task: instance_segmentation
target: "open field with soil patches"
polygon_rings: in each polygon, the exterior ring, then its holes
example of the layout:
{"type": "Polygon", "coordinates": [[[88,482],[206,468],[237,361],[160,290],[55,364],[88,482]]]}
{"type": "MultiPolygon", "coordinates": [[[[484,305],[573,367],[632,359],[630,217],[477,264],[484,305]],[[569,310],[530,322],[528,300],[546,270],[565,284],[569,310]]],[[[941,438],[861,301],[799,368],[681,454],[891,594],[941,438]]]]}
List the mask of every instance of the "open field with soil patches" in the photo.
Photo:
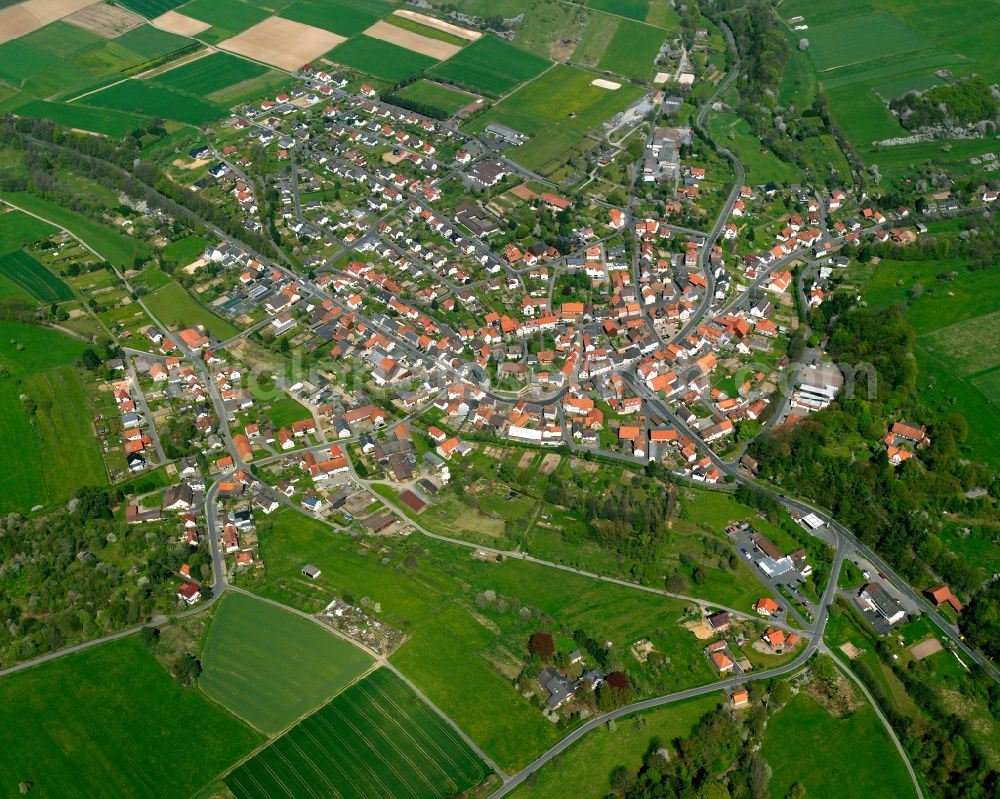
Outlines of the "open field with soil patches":
{"type": "Polygon", "coordinates": [[[458,44],[423,35],[421,33],[380,20],[363,32],[366,36],[396,45],[410,51],[418,53],[437,60],[446,60],[461,50],[463,44],[458,44]]]}
{"type": "Polygon", "coordinates": [[[196,36],[211,27],[209,24],[193,18],[171,10],[153,19],[151,23],[161,30],[184,36],[196,36]]]}
{"type": "Polygon", "coordinates": [[[265,733],[277,733],[351,682],[372,664],[372,659],[357,648],[316,624],[259,600],[231,592],[221,603],[209,631],[202,655],[204,669],[199,684],[206,694],[265,733]]]}
{"type": "Polygon", "coordinates": [[[76,654],[0,679],[0,713],[5,721],[0,728],[0,744],[5,755],[0,760],[0,790],[5,795],[17,795],[20,781],[32,782],[31,795],[62,799],[127,796],[169,799],[186,799],[260,743],[264,738],[195,691],[180,687],[134,636],[76,654]],[[20,723],[30,717],[32,724],[20,723]],[[183,738],[187,745],[176,745],[183,738]]]}
{"type": "Polygon", "coordinates": [[[107,38],[113,38],[144,23],[143,18],[121,7],[99,2],[95,2],[64,18],[64,21],[107,38]]]}
{"type": "Polygon", "coordinates": [[[290,71],[298,68],[328,51],[343,41],[343,37],[317,27],[278,17],[271,17],[233,37],[219,43],[220,48],[290,71]]]}
{"type": "Polygon", "coordinates": [[[373,797],[410,797],[414,799],[440,799],[461,794],[484,780],[490,773],[487,767],[437,714],[418,699],[399,679],[383,668],[353,685],[227,776],[225,782],[237,799],[292,799],[318,791],[345,799],[369,799],[373,797]]]}

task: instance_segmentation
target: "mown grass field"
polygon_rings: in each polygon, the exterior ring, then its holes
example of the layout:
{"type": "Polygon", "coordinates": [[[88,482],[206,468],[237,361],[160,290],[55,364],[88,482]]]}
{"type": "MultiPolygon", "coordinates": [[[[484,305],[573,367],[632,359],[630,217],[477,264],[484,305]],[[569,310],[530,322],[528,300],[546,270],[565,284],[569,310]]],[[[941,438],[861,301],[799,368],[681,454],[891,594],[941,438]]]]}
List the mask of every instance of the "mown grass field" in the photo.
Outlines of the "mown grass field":
{"type": "Polygon", "coordinates": [[[352,37],[370,26],[389,11],[391,5],[383,0],[297,0],[280,12],[281,17],[328,30],[345,37],[352,37]]]}
{"type": "Polygon", "coordinates": [[[426,80],[419,80],[404,87],[399,93],[404,98],[431,106],[449,114],[452,114],[475,100],[472,96],[426,80]]]}
{"type": "Polygon", "coordinates": [[[363,35],[359,35],[342,43],[327,54],[327,58],[337,63],[362,71],[375,77],[390,81],[399,81],[419,73],[437,63],[434,59],[391,43],[363,35]]]}
{"type": "Polygon", "coordinates": [[[616,74],[648,82],[653,77],[655,58],[666,37],[664,30],[643,23],[622,19],[597,65],[600,69],[610,71],[616,74]]]}
{"type": "Polygon", "coordinates": [[[616,91],[593,86],[594,74],[559,64],[517,90],[472,123],[471,128],[478,132],[491,122],[500,122],[531,136],[531,141],[518,147],[514,158],[529,168],[540,170],[544,174],[560,162],[560,157],[580,142],[588,131],[596,128],[641,96],[644,90],[636,86],[624,85],[616,91]]]}
{"type": "Polygon", "coordinates": [[[851,0],[824,7],[803,0],[785,0],[779,11],[785,20],[803,14],[808,31],[786,30],[793,52],[780,100],[803,107],[811,103],[818,85],[826,91],[832,115],[868,163],[878,163],[884,176],[897,176],[930,161],[958,176],[979,171],[969,166],[968,158],[995,149],[995,141],[981,140],[945,142],[937,141],[875,149],[871,142],[908,135],[886,108],[885,101],[909,90],[926,87],[940,81],[934,71],[946,67],[956,78],[976,72],[992,82],[1000,79],[1000,66],[991,43],[1000,37],[1000,15],[992,7],[988,10],[973,0],[942,0],[932,3],[915,0],[851,0]],[[809,38],[810,46],[803,54],[795,50],[799,37],[809,38]],[[962,19],[975,20],[973,25],[954,24],[962,19]]]}
{"type": "Polygon", "coordinates": [[[188,93],[165,87],[152,81],[132,79],[108,87],[85,97],[78,101],[85,105],[111,108],[147,116],[157,116],[193,125],[203,125],[224,115],[224,108],[188,93]]]}
{"type": "Polygon", "coordinates": [[[202,58],[187,63],[156,76],[155,83],[167,87],[202,96],[208,95],[235,84],[265,75],[270,71],[265,67],[223,52],[214,52],[202,58]]]}
{"type": "Polygon", "coordinates": [[[108,135],[114,138],[121,138],[131,131],[135,130],[148,122],[148,118],[135,114],[108,109],[93,108],[77,104],[32,100],[18,107],[17,111],[18,115],[42,118],[69,127],[108,135]]]}
{"type": "Polygon", "coordinates": [[[412,799],[439,799],[459,795],[483,781],[491,772],[453,730],[387,669],[380,669],[352,686],[227,776],[224,782],[238,799],[296,799],[303,796],[336,796],[345,799],[369,799],[373,797],[408,797],[412,799]]]}
{"type": "Polygon", "coordinates": [[[493,643],[493,634],[466,610],[458,605],[449,605],[421,627],[390,660],[416,684],[505,770],[512,773],[527,765],[536,756],[556,742],[560,736],[555,727],[533,706],[518,699],[515,689],[478,654],[493,643]],[[496,722],[503,718],[503,726],[496,722]]]}
{"type": "Polygon", "coordinates": [[[264,738],[194,690],[181,688],[134,636],[86,650],[0,679],[0,748],[0,794],[17,797],[19,782],[32,782],[31,795],[51,799],[90,799],[120,797],[159,799],[186,799],[262,742],[264,738]]]}
{"type": "Polygon", "coordinates": [[[147,18],[153,18],[166,12],[177,8],[183,4],[186,0],[122,0],[121,5],[138,14],[147,18]]]}
{"type": "Polygon", "coordinates": [[[361,675],[372,663],[372,659],[357,648],[314,623],[260,600],[231,592],[221,602],[208,633],[202,656],[204,670],[198,683],[206,694],[265,733],[276,734],[361,675]]]}
{"type": "Polygon", "coordinates": [[[108,479],[91,425],[84,383],[74,364],[87,346],[83,343],[52,330],[10,322],[0,322],[0,364],[9,374],[0,384],[0,511],[25,511],[37,504],[52,505],[65,501],[77,487],[84,485],[105,485],[108,479]],[[28,396],[28,402],[21,400],[21,394],[28,396]]]}
{"type": "Polygon", "coordinates": [[[650,0],[585,0],[585,5],[590,8],[640,21],[644,21],[649,13],[650,0]]]}
{"type": "Polygon", "coordinates": [[[292,397],[283,397],[274,401],[266,411],[266,415],[277,428],[290,426],[294,422],[312,418],[309,410],[292,397]]]}
{"type": "Polygon", "coordinates": [[[73,293],[69,286],[28,253],[20,249],[0,256],[0,274],[15,283],[40,302],[48,304],[73,299],[73,293]]]}
{"type": "Polygon", "coordinates": [[[115,39],[115,43],[130,50],[135,53],[148,59],[154,59],[158,57],[175,51],[192,44],[192,40],[186,37],[156,28],[151,25],[145,24],[124,33],[115,39]]]}
{"type": "Polygon", "coordinates": [[[186,327],[195,324],[201,324],[213,335],[224,340],[236,334],[237,328],[227,321],[215,315],[203,306],[178,283],[171,281],[170,283],[145,296],[143,300],[154,316],[166,325],[172,328],[186,327]]]}
{"type": "Polygon", "coordinates": [[[469,45],[450,59],[429,71],[430,76],[454,83],[463,87],[498,96],[510,91],[520,84],[539,75],[550,63],[547,59],[527,52],[511,44],[487,35],[469,45]]]}
{"type": "Polygon", "coordinates": [[[184,15],[207,23],[217,30],[204,31],[215,41],[220,41],[257,24],[270,16],[267,11],[243,0],[192,0],[179,11],[184,15]]]}
{"type": "Polygon", "coordinates": [[[642,763],[642,756],[652,738],[657,737],[671,750],[675,739],[686,737],[700,718],[721,703],[724,695],[720,692],[676,703],[619,720],[613,732],[605,725],[593,730],[554,760],[537,770],[534,785],[523,783],[510,795],[515,799],[548,799],[552,797],[573,797],[577,799],[602,799],[607,795],[608,776],[617,765],[624,765],[637,772],[642,763]],[[633,723],[641,717],[644,723],[640,730],[633,723]]]}
{"type": "Polygon", "coordinates": [[[761,753],[772,768],[770,787],[773,796],[785,796],[792,783],[800,782],[811,799],[867,799],[873,795],[902,799],[916,795],[900,756],[871,707],[867,705],[842,718],[836,718],[810,696],[800,693],[769,720],[761,753]]]}

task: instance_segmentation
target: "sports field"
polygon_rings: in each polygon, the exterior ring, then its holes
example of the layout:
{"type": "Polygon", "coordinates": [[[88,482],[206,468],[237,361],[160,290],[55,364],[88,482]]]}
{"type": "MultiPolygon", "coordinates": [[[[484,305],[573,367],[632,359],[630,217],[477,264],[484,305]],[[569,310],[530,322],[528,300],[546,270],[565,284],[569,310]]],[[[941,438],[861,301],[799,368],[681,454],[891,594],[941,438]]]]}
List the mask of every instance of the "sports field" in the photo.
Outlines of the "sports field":
{"type": "Polygon", "coordinates": [[[419,80],[404,87],[398,94],[403,97],[438,109],[445,113],[452,114],[475,101],[476,98],[467,94],[427,80],[419,80]]]}
{"type": "Polygon", "coordinates": [[[391,43],[363,35],[359,35],[342,43],[327,54],[327,58],[337,63],[354,68],[378,78],[393,81],[398,81],[412,76],[434,65],[436,60],[391,43]]]}
{"type": "Polygon", "coordinates": [[[546,174],[558,167],[569,151],[582,142],[586,133],[596,128],[644,94],[640,87],[626,84],[614,91],[593,85],[594,74],[558,64],[510,95],[472,123],[471,129],[478,132],[491,122],[500,122],[531,136],[531,141],[517,148],[515,159],[521,164],[546,174]]]}
{"type": "Polygon", "coordinates": [[[271,799],[330,796],[346,799],[441,799],[462,794],[484,780],[490,771],[448,725],[387,669],[380,669],[342,693],[227,776],[224,782],[238,799],[271,799]]]}
{"type": "Polygon", "coordinates": [[[194,690],[181,688],[134,636],[86,650],[0,679],[0,791],[5,796],[18,796],[18,783],[32,782],[31,796],[71,799],[126,797],[157,799],[184,799],[196,793],[236,760],[248,754],[264,738],[194,690]]]}
{"type": "Polygon", "coordinates": [[[0,322],[0,364],[9,376],[0,383],[0,512],[25,511],[37,504],[48,505],[63,502],[78,486],[107,484],[107,478],[97,441],[91,426],[84,384],[74,365],[88,345],[53,330],[10,322],[0,322]]]}
{"type": "Polygon", "coordinates": [[[29,254],[20,249],[0,256],[0,274],[15,283],[39,301],[46,304],[73,299],[73,293],[69,286],[29,254]]]}
{"type": "Polygon", "coordinates": [[[143,300],[153,314],[164,324],[174,329],[200,323],[213,335],[224,340],[236,334],[237,330],[231,323],[215,315],[199,303],[178,283],[171,281],[169,284],[145,296],[143,300]]]}
{"type": "Polygon", "coordinates": [[[430,70],[429,75],[468,88],[496,96],[509,92],[520,84],[537,76],[551,63],[547,60],[494,37],[487,35],[472,43],[450,59],[430,70]]]}
{"type": "Polygon", "coordinates": [[[153,115],[194,125],[203,125],[224,115],[224,108],[193,95],[161,86],[149,81],[131,79],[114,85],[83,98],[80,102],[86,105],[111,108],[149,116],[153,115]]]}
{"type": "Polygon", "coordinates": [[[292,4],[280,11],[280,16],[285,18],[325,29],[344,37],[351,37],[366,29],[390,10],[391,4],[382,0],[296,0],[292,4]]]}
{"type": "Polygon", "coordinates": [[[771,796],[786,796],[792,783],[801,782],[809,799],[867,799],[874,795],[904,799],[915,796],[914,788],[899,754],[875,713],[867,704],[845,717],[837,719],[808,694],[800,693],[769,719],[761,753],[772,768],[771,796]]]}
{"type": "Polygon", "coordinates": [[[199,684],[206,694],[265,733],[275,734],[309,712],[364,672],[374,662],[364,652],[314,623],[260,600],[230,592],[222,601],[209,630],[202,657],[204,669],[199,684]]]}
{"type": "Polygon", "coordinates": [[[156,76],[155,82],[160,85],[181,90],[201,96],[208,95],[235,84],[265,75],[269,70],[265,67],[223,52],[215,52],[204,57],[187,63],[156,76]]]}

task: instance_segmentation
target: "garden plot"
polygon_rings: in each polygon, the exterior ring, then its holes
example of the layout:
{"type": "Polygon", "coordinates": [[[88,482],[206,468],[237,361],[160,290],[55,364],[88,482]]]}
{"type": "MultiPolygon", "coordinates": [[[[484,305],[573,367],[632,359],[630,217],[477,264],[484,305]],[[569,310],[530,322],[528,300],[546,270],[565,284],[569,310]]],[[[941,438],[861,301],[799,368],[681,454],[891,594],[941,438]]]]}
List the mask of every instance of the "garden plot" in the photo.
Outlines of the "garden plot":
{"type": "Polygon", "coordinates": [[[294,70],[326,53],[345,41],[344,37],[313,26],[277,17],[270,17],[236,36],[219,43],[220,48],[290,71],[294,70]]]}

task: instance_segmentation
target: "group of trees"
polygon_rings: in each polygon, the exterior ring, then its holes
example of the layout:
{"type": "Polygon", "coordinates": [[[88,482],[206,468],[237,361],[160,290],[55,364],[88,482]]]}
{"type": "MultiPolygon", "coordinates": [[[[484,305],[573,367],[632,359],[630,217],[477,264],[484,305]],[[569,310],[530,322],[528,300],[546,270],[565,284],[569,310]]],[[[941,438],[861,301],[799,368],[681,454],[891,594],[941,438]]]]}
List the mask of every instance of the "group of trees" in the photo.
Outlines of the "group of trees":
{"type": "Polygon", "coordinates": [[[955,123],[965,125],[995,120],[1000,106],[989,85],[980,75],[974,75],[966,79],[949,85],[939,86],[923,92],[910,92],[889,101],[889,107],[898,117],[901,125],[909,130],[955,123]]]}
{"type": "Polygon", "coordinates": [[[181,563],[190,555],[165,542],[166,535],[122,523],[112,518],[110,494],[103,488],[81,488],[63,511],[27,520],[14,512],[0,519],[0,579],[5,587],[0,597],[0,666],[6,666],[84,640],[140,623],[171,605],[170,586],[181,563]],[[138,567],[138,572],[128,573],[129,563],[138,567]]]}
{"type": "MultiPolygon", "coordinates": [[[[1000,496],[1000,482],[989,468],[964,457],[961,446],[967,434],[967,423],[959,414],[939,414],[926,407],[916,389],[916,365],[911,353],[915,335],[898,306],[880,310],[851,306],[852,299],[838,292],[812,316],[814,327],[829,336],[828,351],[831,359],[862,376],[856,365],[871,364],[874,378],[844,390],[830,407],[790,427],[778,427],[750,444],[749,453],[758,460],[762,476],[831,508],[832,513],[917,585],[944,577],[957,590],[973,593],[985,579],[979,567],[958,560],[937,538],[942,514],[949,511],[973,518],[996,518],[996,509],[989,497],[968,499],[964,493],[975,487],[987,487],[993,497],[1000,496]],[[926,423],[931,443],[898,470],[888,463],[881,439],[887,428],[901,417],[926,423]]],[[[1000,618],[987,613],[970,633],[972,638],[1000,639],[1000,618]]]]}
{"type": "MultiPolygon", "coordinates": [[[[755,748],[758,738],[745,734],[739,717],[726,708],[719,708],[704,715],[689,736],[674,742],[666,742],[657,737],[651,739],[637,771],[619,765],[609,773],[609,785],[615,794],[626,799],[665,799],[669,797],[690,797],[694,799],[767,799],[770,767],[755,748]],[[676,756],[667,748],[670,743],[675,743],[676,756]]],[[[745,722],[762,730],[766,711],[756,702],[745,722]]]]}

